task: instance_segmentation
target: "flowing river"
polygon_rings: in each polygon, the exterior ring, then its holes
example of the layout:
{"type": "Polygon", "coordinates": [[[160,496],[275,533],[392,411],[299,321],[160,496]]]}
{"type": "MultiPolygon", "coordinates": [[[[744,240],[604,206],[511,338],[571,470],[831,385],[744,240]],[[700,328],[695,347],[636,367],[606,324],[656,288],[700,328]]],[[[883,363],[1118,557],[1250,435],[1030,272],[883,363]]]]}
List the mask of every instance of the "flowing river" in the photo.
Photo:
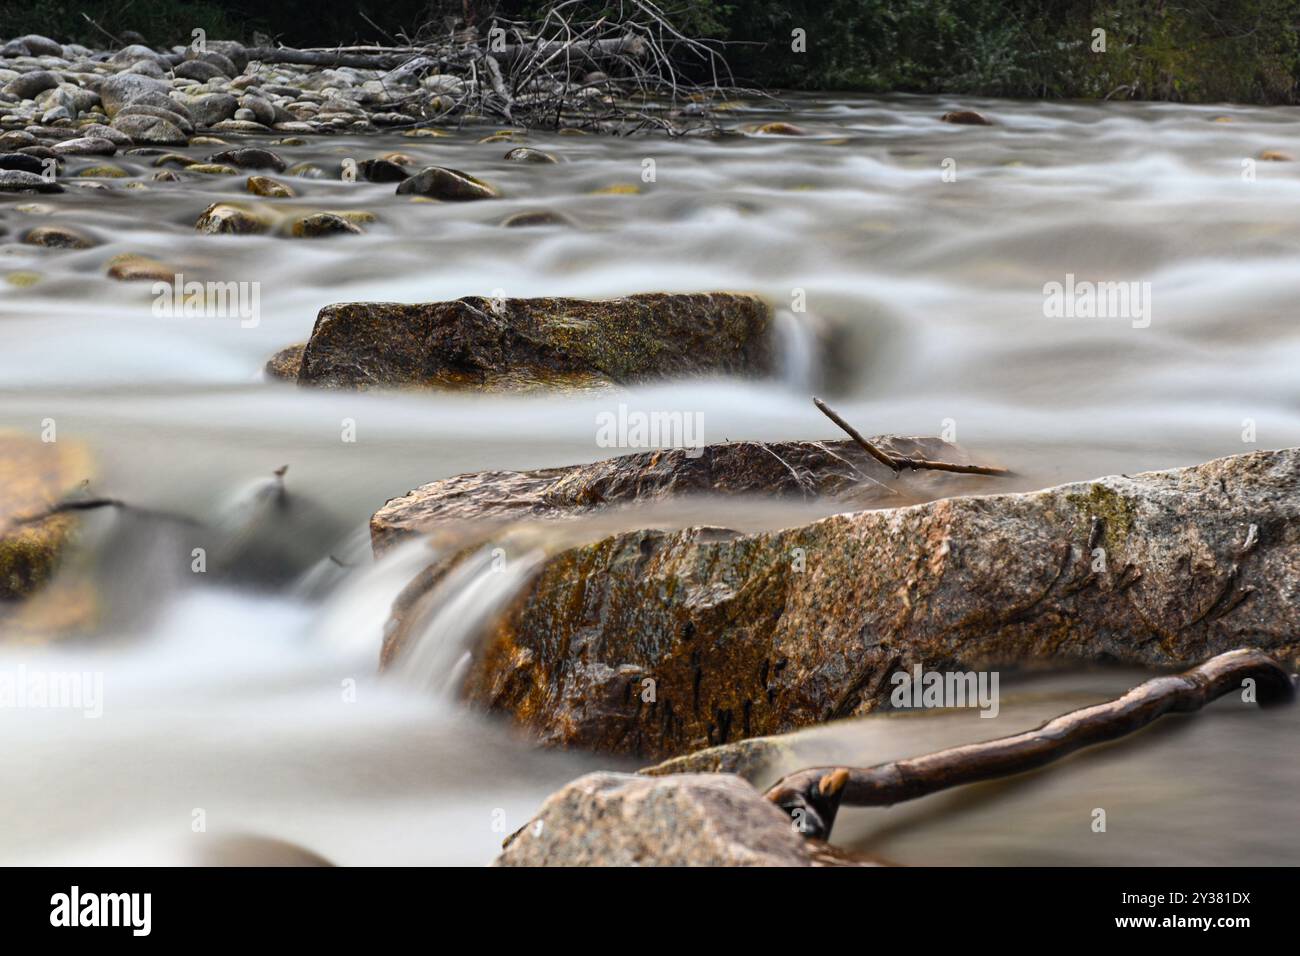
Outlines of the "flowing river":
{"type": "MultiPolygon", "coordinates": [[[[152,156],[115,156],[132,179],[98,180],[109,188],[0,198],[0,354],[0,426],[38,437],[51,419],[60,441],[85,443],[97,462],[93,491],[200,522],[237,521],[281,465],[291,494],[316,506],[309,526],[267,526],[307,559],[217,584],[196,573],[164,524],[133,527],[109,511],[86,517],[88,558],[64,571],[93,581],[105,608],[95,633],[68,641],[0,644],[0,668],[102,673],[102,717],[58,709],[0,709],[0,857],[6,862],[178,862],[323,859],[342,864],[482,864],[560,785],[592,768],[634,769],[624,761],[536,750],[519,731],[465,710],[435,688],[451,678],[456,650],[512,593],[467,575],[456,601],[424,638],[421,681],[375,673],[388,605],[420,565],[409,548],[373,565],[363,529],[378,506],[422,483],[461,472],[574,464],[618,454],[596,444],[595,416],[613,406],[701,413],[705,441],[841,437],[807,398],[830,374],[816,364],[809,327],[826,323],[848,330],[828,397],[864,434],[953,435],[974,457],[1014,468],[1014,489],[1183,465],[1253,449],[1300,446],[1300,333],[1294,318],[1300,211],[1300,164],[1251,160],[1267,149],[1300,154],[1296,109],[821,96],[738,108],[727,122],[792,121],[810,135],[688,138],[529,135],[526,143],[559,156],[559,165],[512,164],[480,128],[440,138],[334,137],[274,148],[291,162],[318,162],[334,179],[286,179],[300,195],[279,208],[369,211],[378,218],[360,235],[323,240],[197,235],[192,223],[210,202],[242,195],[243,176],[153,182],[152,156]],[[471,295],[608,297],[640,291],[753,290],[793,313],[780,343],[788,373],[778,381],[704,380],[559,396],[324,392],[267,382],[261,366],[279,348],[305,340],[322,305],[353,300],[432,301],[471,295]],[[118,253],[146,254],[192,279],[257,283],[257,318],[156,316],[150,283],[107,279],[106,263],[118,253]],[[337,164],[394,151],[467,171],[500,187],[505,199],[463,204],[409,203],[388,185],[337,180],[337,164]],[[1127,314],[1100,318],[1049,316],[1046,283],[1138,282],[1127,314]],[[40,249],[17,242],[27,227],[54,223],[79,227],[103,241],[89,250],[40,249]],[[502,229],[510,213],[546,209],[568,216],[572,226],[502,229]],[[938,123],[950,108],[976,108],[998,122],[992,129],[938,123]]],[[[902,863],[1300,863],[1296,710],[1262,713],[1223,700],[1206,711],[1032,775],[877,811],[845,811],[835,841],[902,863]],[[1108,832],[1092,832],[1093,809],[1106,809],[1108,832]]],[[[807,752],[870,763],[1015,731],[1132,685],[1142,674],[1105,672],[1003,680],[1002,720],[968,712],[868,718],[810,732],[807,752]]],[[[692,503],[655,520],[771,527],[807,517],[789,506],[755,500],[719,513],[692,503]]]]}

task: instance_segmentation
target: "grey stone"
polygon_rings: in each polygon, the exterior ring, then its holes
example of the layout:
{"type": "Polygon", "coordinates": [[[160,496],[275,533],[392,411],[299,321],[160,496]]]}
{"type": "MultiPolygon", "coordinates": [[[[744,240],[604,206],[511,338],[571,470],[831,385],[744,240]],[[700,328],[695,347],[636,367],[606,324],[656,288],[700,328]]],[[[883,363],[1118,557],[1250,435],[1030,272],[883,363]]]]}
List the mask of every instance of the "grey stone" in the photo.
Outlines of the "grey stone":
{"type": "Polygon", "coordinates": [[[88,155],[111,156],[117,152],[117,145],[110,139],[94,136],[85,136],[55,144],[52,148],[55,152],[61,155],[88,155]]]}
{"type": "Polygon", "coordinates": [[[171,89],[170,83],[134,73],[119,73],[103,79],[98,91],[103,107],[110,118],[129,103],[139,100],[145,100],[147,94],[159,94],[166,98],[171,89]]]}
{"type": "Polygon", "coordinates": [[[24,100],[33,100],[39,94],[49,89],[56,88],[60,83],[60,77],[55,73],[48,70],[37,70],[22,74],[8,83],[4,88],[6,92],[24,100]]]}
{"type": "Polygon", "coordinates": [[[602,772],[581,777],[548,798],[536,816],[507,840],[494,866],[763,866],[800,867],[835,865],[870,865],[799,834],[787,815],[744,780],[730,774],[686,774],[658,777],[602,772]]]}
{"type": "Polygon", "coordinates": [[[129,136],[135,143],[149,145],[185,145],[188,141],[184,132],[173,123],[163,118],[141,113],[116,116],[113,121],[113,127],[129,136]]]}
{"type": "Polygon", "coordinates": [[[41,176],[34,173],[18,170],[2,170],[0,174],[0,192],[24,192],[31,191],[45,193],[55,193],[64,191],[62,186],[56,182],[47,181],[41,176]]]}
{"type": "Polygon", "coordinates": [[[237,100],[231,93],[211,92],[192,97],[185,103],[197,127],[210,127],[234,116],[237,108],[237,100]]]}

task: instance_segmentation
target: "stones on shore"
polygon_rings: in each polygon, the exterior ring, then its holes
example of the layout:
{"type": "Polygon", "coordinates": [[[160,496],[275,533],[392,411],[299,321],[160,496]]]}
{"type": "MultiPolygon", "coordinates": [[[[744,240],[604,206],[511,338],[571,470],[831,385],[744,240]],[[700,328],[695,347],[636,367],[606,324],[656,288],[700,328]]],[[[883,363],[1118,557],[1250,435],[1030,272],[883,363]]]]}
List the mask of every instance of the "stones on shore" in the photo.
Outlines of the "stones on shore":
{"type": "Polygon", "coordinates": [[[603,772],[580,777],[547,799],[535,817],[508,839],[493,866],[771,866],[798,867],[840,865],[869,865],[823,843],[803,837],[792,825],[790,818],[750,784],[735,776],[724,774],[698,774],[655,777],[603,772]]]}
{"type": "Polygon", "coordinates": [[[56,154],[78,156],[82,155],[111,156],[117,152],[118,146],[113,141],[103,137],[93,136],[84,136],[54,144],[52,148],[56,154]]]}
{"type": "Polygon", "coordinates": [[[416,195],[446,201],[468,201],[499,198],[500,194],[493,186],[464,172],[442,166],[429,166],[399,183],[396,190],[397,195],[416,195]]]}
{"type": "Polygon", "coordinates": [[[158,102],[149,95],[166,98],[171,89],[171,85],[165,81],[134,73],[123,72],[105,78],[99,85],[98,92],[104,110],[110,118],[114,118],[122,108],[133,102],[158,102]]]}
{"type": "Polygon", "coordinates": [[[36,70],[21,74],[6,84],[3,89],[5,93],[23,100],[34,100],[41,92],[58,87],[61,81],[57,74],[49,70],[36,70]]]}
{"type": "Polygon", "coordinates": [[[917,665],[962,671],[1011,666],[1117,663],[1154,667],[1180,667],[1234,647],[1254,645],[1279,658],[1294,658],[1300,648],[1295,612],[1300,524],[1300,449],[1239,455],[1184,469],[1077,483],[1032,493],[949,498],[911,507],[845,513],[776,532],[745,534],[714,528],[631,531],[551,555],[499,620],[467,669],[461,691],[469,701],[522,723],[544,744],[663,758],[754,736],[778,733],[876,709],[889,702],[892,675],[917,665]],[[637,691],[648,678],[656,682],[655,702],[646,705],[637,691]]]}
{"type": "Polygon", "coordinates": [[[64,187],[56,181],[48,180],[38,174],[21,170],[7,169],[0,171],[0,192],[24,192],[57,193],[64,191],[64,187]]]}
{"type": "Polygon", "coordinates": [[[0,153],[0,171],[7,170],[21,171],[39,175],[45,169],[45,165],[40,157],[24,153],[0,153]]]}
{"type": "Polygon", "coordinates": [[[198,127],[212,127],[226,120],[232,119],[238,107],[238,99],[229,93],[217,92],[210,92],[186,98],[184,102],[198,127]]]}
{"type": "Polygon", "coordinates": [[[113,128],[129,136],[135,143],[154,145],[185,145],[187,141],[186,134],[175,124],[169,120],[160,116],[142,113],[120,114],[113,118],[113,128]]]}
{"type": "Polygon", "coordinates": [[[192,79],[202,83],[215,78],[228,77],[227,73],[210,63],[200,60],[189,60],[177,65],[173,70],[173,74],[178,77],[192,79]]]}
{"type": "Polygon", "coordinates": [[[425,304],[357,303],[332,305],[321,310],[307,345],[298,379],[299,384],[343,388],[398,387],[485,389],[572,383],[573,379],[619,384],[658,378],[713,374],[766,375],[775,371],[769,306],[756,296],[720,292],[692,294],[642,294],[604,301],[554,298],[491,300],[479,297],[425,304]]]}

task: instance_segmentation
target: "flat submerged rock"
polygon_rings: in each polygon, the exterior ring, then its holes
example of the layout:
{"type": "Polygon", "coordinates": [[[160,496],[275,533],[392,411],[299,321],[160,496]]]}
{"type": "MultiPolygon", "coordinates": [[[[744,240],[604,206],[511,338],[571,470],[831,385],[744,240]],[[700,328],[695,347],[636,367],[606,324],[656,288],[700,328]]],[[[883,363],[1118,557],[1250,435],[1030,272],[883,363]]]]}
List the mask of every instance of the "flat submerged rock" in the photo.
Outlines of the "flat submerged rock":
{"type": "MultiPolygon", "coordinates": [[[[693,495],[790,497],[808,499],[834,498],[854,507],[877,506],[899,498],[901,493],[888,484],[893,475],[852,441],[807,441],[761,442],[739,441],[691,449],[679,448],[647,451],[579,465],[520,471],[488,471],[457,475],[427,484],[388,502],[372,516],[370,527],[373,549],[378,556],[403,537],[430,532],[455,521],[559,520],[580,517],[617,506],[644,504],[693,495]]],[[[937,438],[875,437],[871,441],[891,455],[956,460],[965,458],[956,447],[937,438]]],[[[950,475],[934,476],[946,489],[987,487],[988,479],[966,480],[950,475]]]]}
{"type": "Polygon", "coordinates": [[[649,293],[608,300],[545,298],[491,300],[478,297],[424,304],[352,303],[322,308],[293,375],[294,346],[274,356],[268,364],[268,375],[293,378],[301,385],[342,388],[404,387],[481,389],[630,383],[660,377],[714,374],[769,375],[775,371],[769,306],[756,296],[724,292],[690,294],[649,293]]]}

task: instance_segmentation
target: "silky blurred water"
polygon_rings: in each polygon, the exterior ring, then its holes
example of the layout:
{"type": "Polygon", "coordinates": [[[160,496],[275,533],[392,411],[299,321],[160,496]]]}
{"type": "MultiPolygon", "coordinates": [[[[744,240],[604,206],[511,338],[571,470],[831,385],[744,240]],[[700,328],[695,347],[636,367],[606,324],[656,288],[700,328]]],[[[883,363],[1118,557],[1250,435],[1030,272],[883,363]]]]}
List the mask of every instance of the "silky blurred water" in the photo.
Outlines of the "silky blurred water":
{"type": "MultiPolygon", "coordinates": [[[[0,858],[16,860],[202,860],[217,836],[251,833],[290,841],[340,863],[481,863],[564,780],[612,761],[532,751],[523,737],[408,684],[374,676],[387,607],[414,564],[369,569],[362,527],[382,502],[432,479],[471,470],[559,465],[609,457],[596,443],[595,416],[621,400],[634,409],[701,412],[706,440],[838,437],[797,381],[694,380],[577,396],[325,393],[265,382],[261,366],[276,349],[306,339],[320,306],[348,300],[428,301],[468,295],[612,296],[641,291],[747,290],[849,332],[835,359],[848,369],[832,403],[865,433],[952,434],[974,457],[1014,467],[1016,488],[1182,465],[1252,449],[1300,445],[1300,332],[1293,318],[1300,231],[1300,164],[1247,161],[1269,148],[1300,154],[1294,108],[798,97],[780,117],[807,129],[808,137],[610,138],[533,134],[526,142],[562,159],[556,166],[504,162],[509,143],[477,143],[485,128],[440,138],[334,137],[273,149],[327,168],[392,151],[466,170],[499,186],[505,199],[467,204],[409,203],[389,185],[281,177],[301,194],[275,208],[367,210],[378,218],[362,235],[316,241],[196,234],[192,223],[210,202],[241,195],[243,176],[152,183],[152,156],[113,157],[133,179],[101,180],[108,188],[0,201],[0,426],[38,436],[46,419],[97,456],[94,491],[210,523],[242,486],[288,464],[288,491],[317,505],[342,558],[275,592],[189,574],[157,571],[162,533],[103,537],[98,563],[113,565],[114,612],[91,637],[32,649],[3,645],[0,662],[104,673],[104,715],[0,708],[0,858]],[[194,280],[260,282],[260,319],[155,317],[151,285],[106,279],[107,261],[127,251],[158,258],[194,280]],[[1077,279],[1151,283],[1152,320],[1045,318],[1043,285],[1077,279]],[[17,241],[29,227],[53,223],[79,226],[102,241],[89,250],[39,249],[17,241]],[[569,216],[570,227],[501,228],[510,213],[546,208],[569,216]],[[937,117],[956,106],[982,110],[996,127],[943,125],[937,117]],[[206,810],[207,833],[193,832],[193,810],[206,810]],[[637,185],[637,194],[597,194],[616,185],[637,185]]],[[[872,842],[900,862],[1295,862],[1293,723],[1285,717],[1214,712],[1188,721],[1198,729],[1141,740],[1051,777],[1092,789],[1036,786],[947,815],[913,815],[872,842]],[[1087,804],[1146,808],[1120,840],[1100,841],[1087,829],[1087,804]]],[[[897,746],[919,753],[966,737],[952,720],[914,718],[897,746]]],[[[785,506],[748,502],[724,523],[756,526],[797,520],[785,506]]],[[[1018,718],[1048,716],[1078,704],[1067,680],[1018,718]]],[[[737,126],[778,116],[756,108],[727,115],[737,126]]],[[[1013,730],[1007,717],[973,723],[989,737],[1013,730]]]]}

